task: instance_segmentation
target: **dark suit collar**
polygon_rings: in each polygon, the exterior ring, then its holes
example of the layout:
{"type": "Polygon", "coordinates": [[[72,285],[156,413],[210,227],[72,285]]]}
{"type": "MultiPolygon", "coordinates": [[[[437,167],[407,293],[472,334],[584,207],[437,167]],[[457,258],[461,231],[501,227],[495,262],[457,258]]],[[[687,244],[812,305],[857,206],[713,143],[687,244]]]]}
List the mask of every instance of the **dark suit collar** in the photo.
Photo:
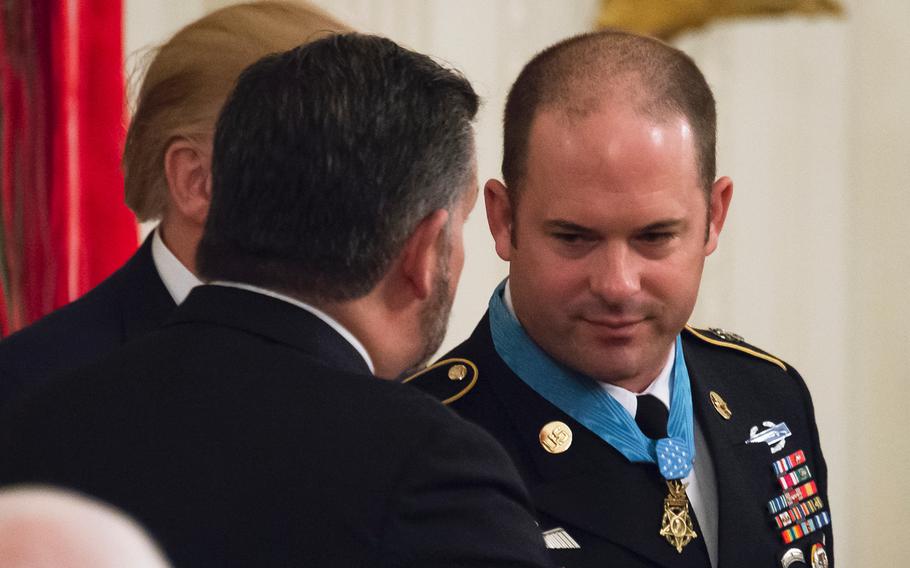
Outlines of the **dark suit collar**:
{"type": "Polygon", "coordinates": [[[151,251],[153,234],[150,234],[132,257],[111,277],[120,281],[118,287],[121,292],[120,300],[122,307],[122,333],[125,341],[140,336],[160,326],[177,305],[166,288],[155,266],[151,251]]]}
{"type": "Polygon", "coordinates": [[[205,323],[235,328],[289,346],[302,352],[312,359],[338,370],[360,374],[370,374],[370,370],[360,353],[343,337],[318,317],[303,309],[288,302],[252,291],[215,285],[204,285],[195,288],[181,305],[176,309],[166,325],[178,325],[184,323],[205,323]]]}
{"type": "MultiPolygon", "coordinates": [[[[465,355],[483,362],[483,367],[479,368],[479,378],[499,400],[513,426],[533,473],[525,476],[529,491],[536,508],[543,514],[574,525],[633,551],[663,566],[704,566],[705,552],[699,556],[691,545],[680,555],[658,534],[667,487],[654,465],[631,463],[617,451],[585,427],[541,397],[515,375],[495,352],[486,314],[465,346],[465,355]],[[561,421],[569,426],[573,434],[572,446],[562,454],[549,454],[541,447],[538,436],[542,426],[552,421],[561,421]],[[631,522],[624,512],[632,512],[639,518],[653,515],[653,531],[642,532],[638,522],[631,522]]],[[[693,544],[704,547],[700,538],[693,544]]]]}

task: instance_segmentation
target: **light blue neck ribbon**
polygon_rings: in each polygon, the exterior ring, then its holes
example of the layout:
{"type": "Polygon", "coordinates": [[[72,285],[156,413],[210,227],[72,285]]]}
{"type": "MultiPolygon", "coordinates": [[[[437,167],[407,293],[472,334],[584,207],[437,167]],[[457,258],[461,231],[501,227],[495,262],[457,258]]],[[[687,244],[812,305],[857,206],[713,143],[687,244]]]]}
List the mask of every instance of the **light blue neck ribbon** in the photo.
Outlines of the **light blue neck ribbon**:
{"type": "Polygon", "coordinates": [[[632,462],[656,463],[663,477],[669,480],[685,478],[691,470],[695,454],[693,416],[690,382],[682,350],[681,338],[677,336],[675,346],[675,356],[670,379],[670,410],[667,428],[668,437],[656,441],[646,437],[624,407],[594,380],[556,362],[534,343],[502,300],[505,281],[495,289],[489,303],[490,326],[495,349],[512,371],[537,393],[608,443],[632,462]]]}

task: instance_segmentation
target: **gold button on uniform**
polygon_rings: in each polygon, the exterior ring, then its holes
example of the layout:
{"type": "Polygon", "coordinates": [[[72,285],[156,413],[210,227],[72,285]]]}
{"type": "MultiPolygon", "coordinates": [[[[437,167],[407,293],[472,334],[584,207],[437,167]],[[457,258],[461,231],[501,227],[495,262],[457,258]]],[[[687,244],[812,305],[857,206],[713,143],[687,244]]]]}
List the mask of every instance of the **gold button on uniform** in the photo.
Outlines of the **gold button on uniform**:
{"type": "Polygon", "coordinates": [[[540,431],[539,436],[539,440],[543,448],[548,452],[554,454],[562,453],[570,448],[572,441],[572,431],[566,424],[560,421],[553,421],[544,425],[540,431]]]}
{"type": "Polygon", "coordinates": [[[710,391],[709,395],[712,403],[715,409],[724,419],[729,420],[732,416],[732,412],[729,408],[725,400],[715,391],[710,391]]]}
{"type": "Polygon", "coordinates": [[[465,365],[460,364],[456,364],[451,367],[448,371],[448,378],[453,381],[460,381],[464,379],[467,375],[467,369],[465,365]]]}

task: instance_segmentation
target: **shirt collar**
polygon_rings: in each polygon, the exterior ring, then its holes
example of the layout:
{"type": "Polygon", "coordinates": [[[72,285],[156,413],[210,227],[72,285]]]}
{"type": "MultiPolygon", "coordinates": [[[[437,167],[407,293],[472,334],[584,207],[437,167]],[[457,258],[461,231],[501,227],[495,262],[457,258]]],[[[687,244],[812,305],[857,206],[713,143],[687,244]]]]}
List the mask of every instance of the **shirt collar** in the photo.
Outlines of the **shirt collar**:
{"type": "Polygon", "coordinates": [[[634,419],[637,411],[637,396],[647,394],[653,395],[659,400],[669,409],[670,405],[670,389],[669,380],[675,358],[675,349],[671,347],[666,363],[654,381],[641,393],[636,393],[615,385],[603,382],[599,382],[600,386],[604,389],[625,408],[634,419]]]}
{"type": "Polygon", "coordinates": [[[261,294],[289,303],[305,310],[318,318],[328,325],[352,345],[362,357],[369,368],[371,373],[375,375],[375,369],[371,357],[362,343],[348,330],[336,320],[326,313],[311,305],[289,296],[265,288],[243,283],[224,281],[213,281],[209,284],[240,289],[261,294]]]}
{"type": "Polygon", "coordinates": [[[168,249],[160,235],[160,231],[157,227],[153,233],[151,251],[154,264],[162,281],[176,304],[181,304],[193,288],[203,283],[168,249]]]}
{"type": "MultiPolygon", "coordinates": [[[[669,409],[670,405],[670,389],[669,380],[675,358],[675,349],[671,345],[666,363],[654,381],[641,393],[635,393],[624,388],[606,382],[598,382],[598,384],[623,406],[634,419],[637,411],[637,395],[642,394],[650,394],[656,397],[669,409]]],[[[503,296],[504,303],[513,316],[515,315],[510,288],[510,281],[507,280],[503,296]]]]}

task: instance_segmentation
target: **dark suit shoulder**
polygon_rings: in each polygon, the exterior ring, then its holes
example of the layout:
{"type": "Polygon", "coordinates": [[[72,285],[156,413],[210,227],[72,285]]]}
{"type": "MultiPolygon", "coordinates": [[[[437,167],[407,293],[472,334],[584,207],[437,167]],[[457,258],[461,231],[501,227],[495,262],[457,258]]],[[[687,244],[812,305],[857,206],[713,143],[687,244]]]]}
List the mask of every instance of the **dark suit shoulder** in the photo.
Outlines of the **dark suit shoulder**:
{"type": "Polygon", "coordinates": [[[119,333],[117,322],[118,307],[111,301],[119,296],[119,279],[117,272],[96,287],[72,302],[54,311],[28,326],[4,339],[0,344],[0,357],[16,354],[20,351],[38,349],[59,348],[71,341],[87,341],[118,337],[119,333]]]}
{"type": "Polygon", "coordinates": [[[0,405],[15,396],[16,392],[28,385],[46,380],[59,373],[85,364],[120,344],[122,335],[119,314],[119,279],[116,273],[85,295],[53,312],[27,327],[0,341],[0,405]]]}
{"type": "Polygon", "coordinates": [[[688,325],[683,330],[683,336],[685,340],[689,340],[693,343],[709,347],[708,351],[713,351],[718,354],[730,354],[735,357],[748,358],[778,367],[782,371],[786,372],[791,369],[790,365],[779,358],[757,347],[746,342],[743,337],[733,332],[719,328],[698,329],[688,325]]]}
{"type": "Polygon", "coordinates": [[[42,382],[58,374],[78,368],[110,352],[132,336],[139,335],[159,325],[175,305],[155,269],[151,254],[151,236],[126,264],[86,294],[0,342],[0,405],[4,404],[23,387],[42,382]]]}
{"type": "Polygon", "coordinates": [[[485,433],[424,394],[407,386],[344,370],[269,336],[220,325],[181,320],[130,342],[114,354],[43,389],[7,415],[0,437],[5,454],[16,458],[0,463],[0,482],[51,482],[95,495],[128,511],[156,533],[177,565],[207,562],[219,565],[283,565],[288,557],[313,565],[452,566],[469,557],[484,566],[543,566],[541,544],[515,471],[501,448],[485,433]],[[182,503],[192,513],[175,520],[172,503],[182,503]],[[205,538],[231,543],[214,553],[205,538]],[[299,536],[263,546],[289,531],[299,536]],[[226,488],[255,488],[238,492],[226,488]]]}

